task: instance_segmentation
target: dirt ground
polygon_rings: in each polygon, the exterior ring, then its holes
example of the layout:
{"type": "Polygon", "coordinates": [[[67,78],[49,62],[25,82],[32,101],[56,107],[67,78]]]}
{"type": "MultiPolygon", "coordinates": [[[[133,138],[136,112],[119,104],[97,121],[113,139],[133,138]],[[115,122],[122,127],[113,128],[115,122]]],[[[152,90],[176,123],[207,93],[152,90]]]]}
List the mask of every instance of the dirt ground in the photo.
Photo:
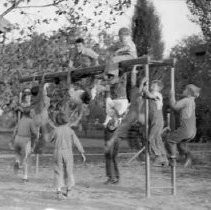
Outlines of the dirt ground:
{"type": "MultiPolygon", "coordinates": [[[[78,155],[75,156],[75,168],[74,172],[76,181],[76,185],[72,192],[71,197],[63,201],[57,201],[53,185],[53,161],[51,156],[42,156],[40,159],[40,170],[37,176],[35,174],[35,156],[32,157],[30,172],[29,177],[30,181],[24,185],[21,180],[21,173],[17,176],[13,174],[12,166],[14,159],[11,153],[6,155],[5,149],[0,155],[0,209],[5,210],[9,209],[14,210],[23,210],[27,209],[44,210],[61,210],[65,209],[84,210],[94,210],[98,209],[107,210],[159,210],[163,209],[170,210],[177,210],[189,209],[194,210],[211,209],[211,168],[210,163],[196,164],[193,168],[185,169],[179,164],[177,168],[177,196],[172,196],[169,189],[151,189],[152,194],[150,199],[145,197],[145,169],[144,164],[135,160],[129,166],[127,162],[132,155],[122,155],[119,157],[121,177],[120,183],[116,185],[104,185],[105,177],[104,160],[103,156],[93,155],[87,156],[87,163],[83,165],[78,155]]],[[[166,187],[170,186],[170,168],[163,168],[151,167],[151,187],[166,187]]],[[[96,146],[97,139],[91,143],[85,142],[82,144],[96,146]]],[[[99,141],[98,147],[103,147],[103,141],[99,141]]],[[[8,140],[0,138],[1,143],[8,140]]],[[[103,150],[98,151],[100,154],[103,150]]]]}

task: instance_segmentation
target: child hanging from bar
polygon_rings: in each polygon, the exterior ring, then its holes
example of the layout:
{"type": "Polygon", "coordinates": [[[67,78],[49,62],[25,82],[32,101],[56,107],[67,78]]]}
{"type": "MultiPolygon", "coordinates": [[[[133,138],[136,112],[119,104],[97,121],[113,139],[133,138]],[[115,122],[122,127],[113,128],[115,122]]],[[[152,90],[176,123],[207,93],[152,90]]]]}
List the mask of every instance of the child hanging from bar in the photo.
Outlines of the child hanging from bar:
{"type": "Polygon", "coordinates": [[[59,199],[63,199],[67,197],[69,192],[70,192],[75,184],[75,182],[73,174],[73,153],[72,149],[73,145],[75,145],[81,154],[84,162],[86,161],[86,158],[84,154],[84,150],[78,138],[75,133],[71,128],[71,126],[68,119],[67,118],[64,113],[61,112],[57,114],[56,119],[56,125],[54,128],[54,133],[52,137],[52,141],[55,145],[54,150],[54,167],[55,183],[57,191],[57,198],[59,199]],[[61,188],[65,188],[64,190],[61,188]]]}
{"type": "Polygon", "coordinates": [[[113,120],[116,119],[116,120],[117,125],[119,120],[120,123],[123,116],[126,112],[129,104],[127,97],[126,89],[127,81],[127,75],[125,72],[120,78],[118,82],[119,83],[113,83],[112,80],[113,76],[111,76],[111,80],[107,80],[108,82],[108,84],[106,86],[106,118],[104,123],[103,124],[105,128],[107,126],[109,121],[113,119],[113,120]]]}
{"type": "Polygon", "coordinates": [[[131,102],[127,113],[123,119],[122,119],[121,123],[114,132],[112,136],[106,136],[105,139],[105,150],[106,168],[106,172],[107,180],[104,184],[114,184],[119,182],[120,176],[117,163],[117,157],[118,153],[119,143],[122,139],[127,138],[129,130],[134,123],[139,122],[142,126],[145,122],[144,107],[144,101],[142,97],[142,91],[146,81],[145,77],[142,81],[138,81],[138,87],[136,86],[137,84],[137,78],[136,74],[137,74],[136,66],[133,67],[131,78],[131,102]]]}
{"type": "Polygon", "coordinates": [[[155,155],[155,159],[154,160],[153,165],[158,166],[167,166],[168,164],[165,147],[163,142],[162,139],[162,134],[164,125],[163,118],[163,109],[162,111],[163,105],[163,97],[161,93],[161,91],[163,88],[163,83],[159,80],[153,80],[150,87],[150,91],[149,91],[145,88],[143,91],[146,98],[150,99],[149,102],[149,136],[150,148],[154,154],[155,155]]]}
{"type": "Polygon", "coordinates": [[[32,136],[34,136],[36,140],[38,134],[37,129],[35,125],[33,120],[30,117],[30,108],[26,107],[25,107],[22,112],[22,117],[18,123],[15,133],[14,147],[16,156],[16,160],[14,166],[14,172],[17,173],[20,168],[20,165],[24,164],[23,165],[23,181],[26,182],[28,181],[28,166],[29,156],[31,152],[31,142],[32,136]]]}
{"type": "Polygon", "coordinates": [[[42,140],[43,138],[44,142],[47,142],[49,137],[49,131],[50,127],[48,126],[49,122],[48,109],[50,105],[50,98],[49,98],[47,93],[47,89],[49,85],[48,83],[45,83],[45,75],[44,73],[40,85],[36,85],[31,88],[31,116],[34,121],[34,122],[37,127],[37,132],[42,134],[42,140]]]}
{"type": "Polygon", "coordinates": [[[78,127],[81,122],[84,112],[84,111],[88,105],[91,99],[91,97],[88,91],[85,89],[79,86],[72,84],[72,73],[73,69],[70,68],[67,79],[68,96],[69,98],[64,105],[63,110],[71,121],[71,127],[78,127]]]}
{"type": "Polygon", "coordinates": [[[186,167],[190,166],[192,161],[192,157],[191,153],[187,149],[186,143],[195,137],[196,133],[196,126],[195,105],[195,99],[199,96],[200,92],[200,88],[192,84],[188,84],[190,85],[187,85],[183,92],[183,94],[184,98],[178,101],[175,100],[175,92],[171,90],[170,100],[170,104],[171,108],[177,111],[179,111],[180,115],[180,125],[176,130],[172,131],[168,137],[167,136],[167,141],[170,152],[171,163],[173,164],[176,158],[177,148],[181,156],[182,154],[185,158],[185,162],[184,166],[186,167]]]}

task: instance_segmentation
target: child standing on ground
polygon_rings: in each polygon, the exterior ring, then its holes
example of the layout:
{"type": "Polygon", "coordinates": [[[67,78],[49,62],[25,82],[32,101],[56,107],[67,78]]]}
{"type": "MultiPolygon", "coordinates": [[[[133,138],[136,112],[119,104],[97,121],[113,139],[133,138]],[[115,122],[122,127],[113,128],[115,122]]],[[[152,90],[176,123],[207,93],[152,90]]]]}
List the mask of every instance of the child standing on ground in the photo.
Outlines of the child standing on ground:
{"type": "Polygon", "coordinates": [[[161,93],[161,91],[163,88],[163,83],[159,80],[155,80],[151,82],[150,91],[146,90],[146,89],[142,92],[144,92],[146,97],[150,99],[149,104],[149,137],[150,147],[153,152],[155,156],[154,163],[154,165],[162,166],[163,165],[168,165],[167,157],[166,156],[166,152],[164,144],[162,140],[162,134],[164,125],[163,116],[163,109],[162,111],[163,105],[163,97],[161,93]]]}
{"type": "Polygon", "coordinates": [[[57,193],[58,199],[61,199],[67,197],[69,192],[75,184],[73,173],[73,152],[72,150],[73,144],[75,145],[81,154],[84,162],[86,159],[84,154],[84,150],[78,138],[75,133],[71,128],[65,115],[65,114],[61,112],[57,114],[56,119],[57,126],[55,128],[53,138],[52,137],[55,146],[54,149],[54,170],[57,193]],[[66,187],[65,192],[62,192],[62,187],[66,187]]]}
{"type": "Polygon", "coordinates": [[[171,158],[173,161],[176,157],[177,147],[180,154],[185,156],[185,164],[184,166],[186,167],[191,164],[192,157],[190,152],[188,151],[187,150],[186,143],[195,137],[196,133],[196,126],[195,105],[195,99],[199,96],[200,90],[201,89],[192,84],[188,84],[183,92],[183,94],[184,98],[178,101],[175,100],[175,94],[172,90],[170,100],[170,106],[175,110],[180,112],[180,126],[175,130],[171,132],[167,139],[167,141],[170,151],[171,158]]]}
{"type": "Polygon", "coordinates": [[[18,123],[15,133],[14,147],[16,155],[16,160],[14,166],[14,170],[17,174],[19,167],[23,164],[23,173],[24,173],[23,177],[23,181],[28,181],[28,166],[29,156],[31,152],[31,141],[32,135],[35,135],[35,138],[37,138],[37,129],[35,125],[34,126],[34,122],[30,117],[30,109],[28,108],[24,108],[23,111],[23,116],[18,123]]]}

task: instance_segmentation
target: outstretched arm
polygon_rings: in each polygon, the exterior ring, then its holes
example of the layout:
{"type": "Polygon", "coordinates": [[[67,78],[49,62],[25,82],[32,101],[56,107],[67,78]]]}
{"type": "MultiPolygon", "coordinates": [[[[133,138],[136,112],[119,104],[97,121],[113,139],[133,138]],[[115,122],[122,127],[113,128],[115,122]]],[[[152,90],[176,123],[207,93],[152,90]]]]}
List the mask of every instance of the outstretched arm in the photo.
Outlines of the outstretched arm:
{"type": "MultiPolygon", "coordinates": [[[[81,107],[79,111],[79,116],[76,118],[78,119],[73,122],[69,123],[69,126],[72,127],[77,127],[79,124],[83,116],[83,108],[81,107]]],[[[72,114],[73,117],[74,115],[75,114],[77,110],[75,110],[72,114]]]]}
{"type": "Polygon", "coordinates": [[[73,141],[73,142],[79,151],[79,152],[83,154],[84,152],[84,150],[82,144],[81,144],[79,139],[76,135],[74,131],[71,129],[71,137],[73,141]]]}

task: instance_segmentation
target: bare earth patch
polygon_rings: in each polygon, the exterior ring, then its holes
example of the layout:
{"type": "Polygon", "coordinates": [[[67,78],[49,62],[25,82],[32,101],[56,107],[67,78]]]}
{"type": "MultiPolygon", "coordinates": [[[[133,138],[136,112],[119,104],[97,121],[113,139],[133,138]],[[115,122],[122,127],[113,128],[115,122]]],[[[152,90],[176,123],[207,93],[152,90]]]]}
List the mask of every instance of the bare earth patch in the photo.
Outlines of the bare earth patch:
{"type": "MultiPolygon", "coordinates": [[[[152,195],[150,199],[145,198],[145,174],[144,165],[136,161],[127,166],[127,158],[120,158],[121,182],[117,185],[107,186],[102,183],[105,181],[105,174],[103,158],[93,157],[88,158],[88,163],[85,165],[81,164],[80,160],[76,158],[76,163],[74,172],[76,180],[76,185],[71,195],[67,200],[61,201],[56,200],[53,184],[53,179],[52,158],[46,157],[41,159],[41,165],[39,175],[35,177],[34,157],[32,161],[32,166],[30,170],[30,182],[25,184],[21,182],[20,175],[14,176],[12,169],[13,158],[0,158],[0,209],[22,210],[29,209],[36,209],[57,210],[68,209],[87,210],[94,209],[113,210],[144,210],[153,209],[158,210],[162,209],[171,210],[177,210],[189,209],[194,210],[207,209],[211,209],[211,167],[204,165],[198,165],[191,169],[183,169],[181,165],[177,167],[177,196],[174,197],[170,195],[170,190],[158,189],[152,189],[152,195]]],[[[152,186],[170,186],[170,168],[157,168],[153,167],[151,170],[152,186]]]]}

